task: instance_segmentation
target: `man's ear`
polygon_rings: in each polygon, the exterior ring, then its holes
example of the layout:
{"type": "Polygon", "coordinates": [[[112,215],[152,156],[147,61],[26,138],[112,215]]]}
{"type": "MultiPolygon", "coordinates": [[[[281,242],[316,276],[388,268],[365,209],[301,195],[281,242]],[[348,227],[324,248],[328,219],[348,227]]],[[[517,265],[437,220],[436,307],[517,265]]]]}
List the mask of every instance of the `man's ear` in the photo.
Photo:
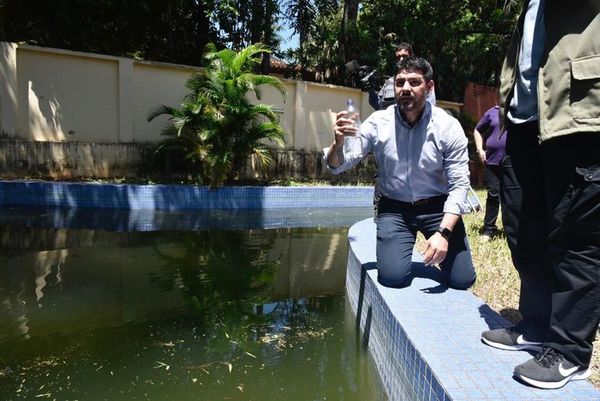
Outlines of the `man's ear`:
{"type": "Polygon", "coordinates": [[[429,92],[433,90],[434,86],[434,82],[435,81],[432,80],[428,81],[426,85],[427,87],[427,91],[429,92]]]}

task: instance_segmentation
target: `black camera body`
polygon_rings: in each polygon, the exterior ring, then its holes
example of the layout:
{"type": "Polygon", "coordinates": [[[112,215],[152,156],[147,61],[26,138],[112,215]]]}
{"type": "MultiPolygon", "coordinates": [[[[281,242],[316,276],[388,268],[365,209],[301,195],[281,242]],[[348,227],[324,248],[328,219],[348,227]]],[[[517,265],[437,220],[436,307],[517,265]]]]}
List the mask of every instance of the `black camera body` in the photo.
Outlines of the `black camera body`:
{"type": "Polygon", "coordinates": [[[375,85],[377,76],[377,70],[369,66],[366,65],[359,67],[357,74],[358,74],[360,88],[364,91],[368,91],[370,89],[375,85]]]}
{"type": "Polygon", "coordinates": [[[378,74],[376,69],[370,66],[366,65],[359,65],[355,59],[345,65],[347,70],[351,75],[354,82],[362,91],[368,91],[376,85],[376,81],[379,74],[378,74]]]}

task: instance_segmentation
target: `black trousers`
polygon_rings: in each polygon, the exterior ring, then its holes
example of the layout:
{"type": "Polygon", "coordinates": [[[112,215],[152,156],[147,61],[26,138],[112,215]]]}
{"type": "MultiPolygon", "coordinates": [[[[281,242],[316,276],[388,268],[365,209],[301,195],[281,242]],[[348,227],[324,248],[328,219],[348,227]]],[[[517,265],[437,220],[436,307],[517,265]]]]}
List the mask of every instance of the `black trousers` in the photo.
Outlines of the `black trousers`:
{"type": "Polygon", "coordinates": [[[517,326],[533,340],[540,340],[563,354],[569,360],[583,367],[589,366],[593,342],[600,320],[600,133],[573,134],[548,140],[539,145],[537,122],[508,126],[506,156],[502,163],[501,195],[503,220],[513,261],[521,279],[519,310],[524,318],[517,326]]]}
{"type": "MultiPolygon", "coordinates": [[[[412,277],[412,257],[417,233],[421,232],[427,239],[435,233],[439,227],[444,215],[443,208],[447,196],[439,196],[430,199],[427,204],[414,206],[385,197],[380,198],[376,221],[377,233],[376,250],[378,273],[378,281],[383,285],[393,287],[403,287],[409,285],[412,277]]],[[[476,279],[476,274],[472,260],[471,252],[462,218],[457,223],[449,240],[448,251],[444,260],[439,264],[445,285],[457,289],[466,289],[472,286],[476,279]]]]}
{"type": "Polygon", "coordinates": [[[487,192],[486,204],[485,209],[484,224],[482,234],[491,236],[495,234],[497,230],[496,221],[499,213],[500,203],[500,182],[501,166],[490,165],[485,167],[484,175],[487,192]]]}

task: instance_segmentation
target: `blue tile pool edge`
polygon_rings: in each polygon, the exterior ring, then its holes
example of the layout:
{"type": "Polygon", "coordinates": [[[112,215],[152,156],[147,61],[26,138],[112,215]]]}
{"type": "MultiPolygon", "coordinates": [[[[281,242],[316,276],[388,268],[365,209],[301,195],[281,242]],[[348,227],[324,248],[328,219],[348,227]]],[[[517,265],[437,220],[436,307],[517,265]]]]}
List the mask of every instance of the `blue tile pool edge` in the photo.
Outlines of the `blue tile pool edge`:
{"type": "Polygon", "coordinates": [[[18,205],[89,208],[108,208],[138,210],[196,210],[219,209],[260,209],[372,207],[373,187],[341,186],[321,186],[291,187],[269,186],[262,187],[250,186],[211,188],[203,186],[183,185],[151,185],[32,181],[0,181],[0,205],[18,205]]]}
{"type": "Polygon", "coordinates": [[[450,396],[428,366],[402,327],[401,323],[393,318],[390,308],[367,271],[377,268],[369,263],[363,264],[352,248],[353,241],[350,241],[348,257],[346,280],[346,292],[352,309],[356,317],[356,327],[362,346],[367,348],[375,362],[382,382],[390,401],[414,401],[418,400],[447,401],[451,400],[450,396]],[[396,353],[401,346],[401,362],[399,363],[396,353]],[[427,378],[419,384],[420,377],[427,378]],[[418,374],[426,370],[425,374],[418,374]],[[395,344],[401,344],[398,348],[395,344]]]}
{"type": "MultiPolygon", "coordinates": [[[[435,282],[427,278],[415,278],[409,288],[393,289],[378,284],[375,257],[375,224],[372,218],[355,223],[349,230],[348,237],[349,244],[346,280],[346,292],[356,320],[356,333],[363,347],[371,353],[390,401],[519,401],[546,400],[575,401],[579,400],[600,401],[600,391],[587,381],[570,382],[565,387],[555,390],[541,390],[523,385],[512,378],[512,368],[532,357],[528,353],[497,350],[482,343],[479,338],[481,331],[490,328],[490,322],[506,327],[509,323],[469,291],[450,290],[436,295],[424,295],[424,290],[435,282]],[[444,320],[452,321],[451,330],[446,334],[458,341],[443,342],[435,333],[445,331],[444,320]],[[425,326],[414,322],[425,322],[425,326]]],[[[419,262],[420,257],[414,253],[413,262],[419,262]]]]}

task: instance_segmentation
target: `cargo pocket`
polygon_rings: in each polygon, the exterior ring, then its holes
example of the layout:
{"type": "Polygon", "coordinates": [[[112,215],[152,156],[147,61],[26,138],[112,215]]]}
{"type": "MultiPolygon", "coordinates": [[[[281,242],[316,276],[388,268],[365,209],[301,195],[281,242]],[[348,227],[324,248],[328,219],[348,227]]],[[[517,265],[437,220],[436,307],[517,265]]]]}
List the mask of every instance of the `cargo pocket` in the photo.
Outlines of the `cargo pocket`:
{"type": "Polygon", "coordinates": [[[598,107],[600,103],[600,55],[594,55],[571,60],[571,85],[570,100],[574,119],[579,120],[600,119],[600,111],[598,107]]]}
{"type": "Polygon", "coordinates": [[[587,167],[579,167],[575,168],[574,180],[567,190],[563,198],[553,213],[554,223],[558,225],[565,224],[575,227],[577,232],[585,232],[589,235],[600,235],[600,165],[587,167]]]}

